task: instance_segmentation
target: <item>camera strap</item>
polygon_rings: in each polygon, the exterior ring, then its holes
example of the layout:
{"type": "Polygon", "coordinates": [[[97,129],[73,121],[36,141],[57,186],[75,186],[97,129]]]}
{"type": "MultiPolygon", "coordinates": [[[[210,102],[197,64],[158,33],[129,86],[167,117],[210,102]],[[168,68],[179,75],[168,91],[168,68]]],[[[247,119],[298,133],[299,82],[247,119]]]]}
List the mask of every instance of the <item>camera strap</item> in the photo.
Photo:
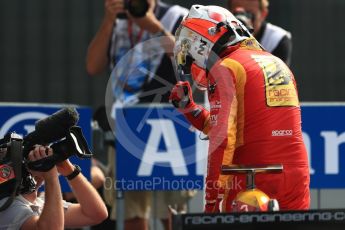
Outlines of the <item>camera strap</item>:
{"type": "Polygon", "coordinates": [[[128,20],[128,36],[130,40],[131,48],[135,48],[133,47],[139,42],[140,42],[143,36],[144,30],[142,29],[141,28],[138,34],[134,40],[133,28],[133,24],[132,21],[128,20]]]}
{"type": "Polygon", "coordinates": [[[11,195],[8,198],[4,204],[0,208],[0,212],[6,210],[12,203],[14,199],[17,194],[18,188],[20,187],[22,178],[22,162],[23,158],[22,153],[22,140],[12,139],[11,138],[10,146],[10,150],[11,160],[13,164],[13,168],[15,176],[15,185],[11,195]]]}

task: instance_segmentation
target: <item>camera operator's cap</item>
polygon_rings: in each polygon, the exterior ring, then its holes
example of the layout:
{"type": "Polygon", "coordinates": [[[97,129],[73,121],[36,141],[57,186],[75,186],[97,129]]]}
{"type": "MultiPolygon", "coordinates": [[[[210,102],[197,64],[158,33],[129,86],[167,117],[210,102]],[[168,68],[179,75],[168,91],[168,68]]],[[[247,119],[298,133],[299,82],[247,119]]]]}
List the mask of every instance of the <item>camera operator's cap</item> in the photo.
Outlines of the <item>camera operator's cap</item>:
{"type": "MultiPolygon", "coordinates": [[[[251,36],[247,29],[231,12],[224,8],[217,6],[211,6],[193,5],[190,10],[188,15],[182,22],[175,34],[176,38],[174,53],[177,66],[183,66],[190,65],[194,70],[190,71],[197,73],[198,77],[193,80],[202,86],[206,83],[206,81],[201,73],[204,71],[208,71],[210,55],[213,54],[219,55],[226,47],[236,44],[246,39],[251,36]],[[188,57],[192,59],[192,62],[188,62],[188,57]]],[[[195,74],[192,73],[192,77],[196,77],[195,74]]]]}

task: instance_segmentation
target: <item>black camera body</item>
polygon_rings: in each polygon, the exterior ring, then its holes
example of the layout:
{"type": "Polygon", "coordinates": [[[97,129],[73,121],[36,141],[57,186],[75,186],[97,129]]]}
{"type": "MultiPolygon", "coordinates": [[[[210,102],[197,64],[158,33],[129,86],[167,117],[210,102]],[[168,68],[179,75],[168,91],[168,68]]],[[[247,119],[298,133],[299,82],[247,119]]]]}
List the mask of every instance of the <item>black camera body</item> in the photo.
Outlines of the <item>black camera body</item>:
{"type": "Polygon", "coordinates": [[[6,209],[11,203],[16,194],[22,194],[34,192],[36,185],[29,171],[29,170],[40,171],[44,172],[48,171],[58,163],[63,161],[71,156],[75,155],[83,159],[91,158],[93,154],[89,149],[81,128],[75,125],[79,119],[79,115],[75,109],[65,108],[44,119],[37,121],[35,125],[35,130],[27,135],[23,138],[15,133],[10,133],[0,140],[0,199],[6,197],[10,197],[3,207],[0,207],[0,211],[6,209]],[[34,149],[35,145],[50,145],[53,150],[53,155],[33,162],[28,161],[29,152],[34,149]]]}
{"type": "Polygon", "coordinates": [[[148,4],[147,0],[124,0],[125,5],[125,9],[127,9],[132,16],[140,18],[140,17],[144,17],[149,8],[149,4],[148,4]]]}
{"type": "MultiPolygon", "coordinates": [[[[125,10],[129,10],[128,11],[132,16],[136,18],[140,18],[145,16],[149,8],[149,4],[148,4],[147,0],[123,0],[124,2],[124,6],[125,10]]],[[[125,14],[120,14],[119,13],[118,18],[127,18],[127,15],[125,14]]]]}
{"type": "MultiPolygon", "coordinates": [[[[92,154],[88,147],[87,143],[82,133],[81,127],[76,126],[72,126],[66,134],[65,138],[58,142],[52,143],[49,147],[53,149],[53,155],[37,161],[31,162],[26,162],[29,169],[37,171],[41,171],[45,172],[48,171],[58,163],[63,161],[72,156],[75,155],[82,159],[87,159],[92,157],[92,154]]],[[[28,150],[33,149],[33,145],[29,145],[28,150]]],[[[23,155],[27,155],[28,153],[26,150],[23,155]]],[[[25,149],[25,145],[24,148],[25,149]]]]}

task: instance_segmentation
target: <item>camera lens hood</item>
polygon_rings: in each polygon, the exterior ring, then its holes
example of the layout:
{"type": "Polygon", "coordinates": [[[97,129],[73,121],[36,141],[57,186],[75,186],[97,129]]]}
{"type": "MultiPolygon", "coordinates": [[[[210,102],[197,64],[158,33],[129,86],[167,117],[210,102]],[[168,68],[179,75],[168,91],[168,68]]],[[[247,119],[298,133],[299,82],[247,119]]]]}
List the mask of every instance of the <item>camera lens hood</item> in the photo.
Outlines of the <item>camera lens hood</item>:
{"type": "Polygon", "coordinates": [[[147,1],[145,0],[125,0],[125,8],[128,9],[129,12],[132,16],[137,18],[144,17],[149,8],[149,5],[147,1]]]}

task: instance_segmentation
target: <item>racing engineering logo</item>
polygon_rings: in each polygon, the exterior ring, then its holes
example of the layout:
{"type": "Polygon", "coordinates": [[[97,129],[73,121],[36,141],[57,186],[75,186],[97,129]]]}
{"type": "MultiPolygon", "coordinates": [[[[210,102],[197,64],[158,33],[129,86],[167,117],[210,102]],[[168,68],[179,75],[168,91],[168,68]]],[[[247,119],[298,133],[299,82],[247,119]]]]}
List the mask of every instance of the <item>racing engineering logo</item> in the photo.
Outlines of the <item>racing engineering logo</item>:
{"type": "Polygon", "coordinates": [[[310,224],[310,222],[322,222],[329,223],[333,222],[344,223],[345,221],[345,212],[341,210],[330,211],[328,210],[326,211],[306,211],[294,212],[260,213],[252,213],[230,214],[204,215],[186,215],[183,222],[184,226],[193,227],[199,226],[218,227],[224,224],[232,224],[267,223],[273,224],[274,223],[306,223],[310,224]]]}
{"type": "Polygon", "coordinates": [[[296,89],[293,81],[293,77],[291,73],[284,63],[280,60],[275,57],[262,55],[253,55],[252,57],[259,65],[262,69],[265,81],[266,100],[266,104],[271,107],[290,106],[299,106],[299,102],[296,89]]]}

